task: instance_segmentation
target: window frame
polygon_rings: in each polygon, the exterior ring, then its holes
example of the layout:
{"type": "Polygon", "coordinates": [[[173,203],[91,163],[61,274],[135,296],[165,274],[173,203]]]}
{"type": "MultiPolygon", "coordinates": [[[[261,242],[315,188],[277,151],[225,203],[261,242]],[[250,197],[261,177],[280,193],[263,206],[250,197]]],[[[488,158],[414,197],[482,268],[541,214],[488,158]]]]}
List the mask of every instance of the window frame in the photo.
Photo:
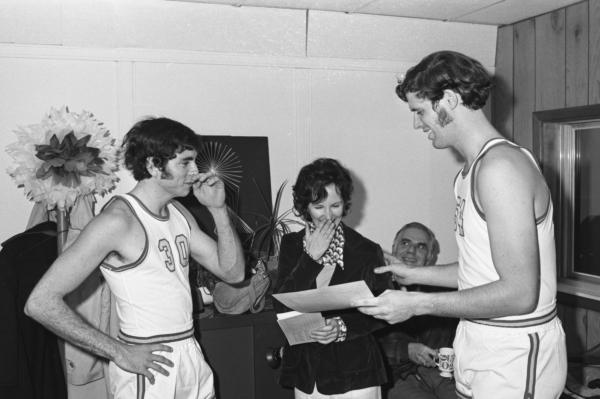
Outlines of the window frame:
{"type": "Polygon", "coordinates": [[[585,303],[588,307],[600,309],[600,276],[591,276],[584,273],[580,273],[575,270],[574,247],[575,241],[574,222],[577,211],[573,208],[577,180],[575,176],[578,166],[575,142],[575,135],[577,130],[594,123],[594,127],[600,127],[600,104],[595,105],[581,106],[533,112],[533,151],[538,160],[551,192],[554,204],[554,217],[557,259],[557,270],[559,298],[561,294],[575,297],[574,303],[585,303]]]}

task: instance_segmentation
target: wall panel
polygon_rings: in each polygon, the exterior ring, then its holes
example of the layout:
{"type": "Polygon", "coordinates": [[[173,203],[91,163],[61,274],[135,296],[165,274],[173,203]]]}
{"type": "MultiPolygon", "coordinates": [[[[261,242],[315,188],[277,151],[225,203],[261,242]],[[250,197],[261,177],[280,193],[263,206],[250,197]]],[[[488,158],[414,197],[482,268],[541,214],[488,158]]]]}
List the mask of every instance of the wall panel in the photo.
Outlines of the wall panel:
{"type": "Polygon", "coordinates": [[[513,101],[514,107],[514,125],[513,135],[515,142],[528,148],[532,147],[532,123],[531,114],[535,109],[535,86],[536,82],[535,77],[535,22],[532,18],[514,25],[514,97],[513,101]]]}
{"type": "Polygon", "coordinates": [[[589,35],[588,12],[588,2],[582,2],[569,7],[566,10],[566,82],[565,86],[566,106],[573,106],[586,105],[588,101],[588,63],[583,61],[588,59],[588,43],[589,35]]]}
{"type": "Polygon", "coordinates": [[[589,51],[589,77],[588,81],[589,85],[589,104],[593,104],[600,103],[600,1],[596,0],[591,0],[588,2],[589,6],[589,43],[588,47],[589,51]]]}
{"type": "Polygon", "coordinates": [[[513,139],[513,93],[514,89],[513,84],[514,74],[513,70],[514,66],[514,28],[512,24],[498,29],[496,56],[496,62],[494,86],[492,93],[492,98],[493,116],[496,128],[507,138],[513,139]]]}
{"type": "Polygon", "coordinates": [[[536,99],[535,108],[537,111],[564,107],[565,101],[565,11],[562,9],[535,18],[535,65],[536,99]]]}

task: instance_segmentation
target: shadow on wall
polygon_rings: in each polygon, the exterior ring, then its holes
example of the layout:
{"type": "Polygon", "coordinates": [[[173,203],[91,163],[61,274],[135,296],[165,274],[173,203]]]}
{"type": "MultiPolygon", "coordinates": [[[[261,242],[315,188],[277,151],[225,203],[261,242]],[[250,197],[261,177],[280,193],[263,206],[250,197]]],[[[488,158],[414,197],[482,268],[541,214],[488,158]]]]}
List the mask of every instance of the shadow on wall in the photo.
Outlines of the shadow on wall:
{"type": "Polygon", "coordinates": [[[360,223],[362,219],[364,214],[364,210],[367,198],[366,190],[362,180],[357,177],[351,170],[350,173],[353,183],[354,189],[351,200],[351,206],[347,216],[344,219],[344,223],[348,226],[354,229],[357,229],[357,227],[360,223]]]}
{"type": "Polygon", "coordinates": [[[494,75],[493,80],[492,94],[491,98],[492,102],[492,119],[494,127],[506,138],[512,140],[513,138],[512,130],[509,130],[508,123],[512,124],[512,120],[508,120],[510,115],[509,111],[514,109],[513,101],[516,101],[513,96],[512,87],[508,84],[504,78],[494,75]],[[505,107],[500,105],[507,102],[511,103],[511,107],[505,107]]]}

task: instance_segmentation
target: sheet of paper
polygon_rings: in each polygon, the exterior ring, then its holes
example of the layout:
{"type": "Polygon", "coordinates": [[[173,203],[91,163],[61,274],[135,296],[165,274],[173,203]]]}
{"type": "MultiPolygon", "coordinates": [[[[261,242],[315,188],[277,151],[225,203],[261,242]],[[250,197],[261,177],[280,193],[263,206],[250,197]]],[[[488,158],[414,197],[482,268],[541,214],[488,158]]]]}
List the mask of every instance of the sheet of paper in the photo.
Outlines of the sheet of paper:
{"type": "Polygon", "coordinates": [[[325,325],[325,320],[320,313],[303,313],[292,311],[291,312],[281,313],[277,315],[279,325],[286,337],[290,345],[293,345],[310,342],[316,341],[309,336],[310,332],[325,325]]]}
{"type": "Polygon", "coordinates": [[[355,299],[371,298],[374,297],[364,280],[342,284],[323,287],[315,289],[294,292],[275,294],[272,296],[289,308],[300,312],[307,313],[349,308],[351,301],[355,299]]]}

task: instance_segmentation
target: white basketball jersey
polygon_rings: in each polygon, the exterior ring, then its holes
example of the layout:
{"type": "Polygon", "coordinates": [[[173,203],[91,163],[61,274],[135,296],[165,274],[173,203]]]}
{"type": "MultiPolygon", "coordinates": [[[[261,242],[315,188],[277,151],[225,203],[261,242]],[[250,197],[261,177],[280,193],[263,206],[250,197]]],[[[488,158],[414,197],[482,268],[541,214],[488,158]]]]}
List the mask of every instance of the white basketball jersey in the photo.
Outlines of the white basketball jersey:
{"type": "MultiPolygon", "coordinates": [[[[480,208],[475,204],[473,196],[474,190],[474,179],[473,172],[482,156],[492,147],[498,145],[510,145],[523,151],[539,169],[533,155],[525,149],[504,139],[499,138],[491,140],[485,144],[467,172],[461,170],[455,179],[454,188],[456,202],[455,221],[455,234],[458,247],[458,286],[460,290],[483,285],[500,279],[492,261],[490,244],[486,220],[480,208]]],[[[538,305],[534,312],[526,315],[503,317],[495,320],[516,320],[529,319],[555,313],[556,279],[556,267],[552,201],[550,199],[545,213],[536,220],[540,261],[540,289],[538,305]]]]}
{"type": "Polygon", "coordinates": [[[144,230],[146,238],[142,254],[138,260],[132,263],[118,266],[108,263],[115,258],[108,257],[101,265],[102,272],[116,298],[116,306],[121,332],[134,337],[162,336],[189,331],[193,328],[192,305],[188,276],[189,244],[191,231],[188,221],[172,202],[166,205],[167,214],[164,218],[151,212],[133,195],[127,194],[118,197],[126,203],[137,218],[144,230]]]}

